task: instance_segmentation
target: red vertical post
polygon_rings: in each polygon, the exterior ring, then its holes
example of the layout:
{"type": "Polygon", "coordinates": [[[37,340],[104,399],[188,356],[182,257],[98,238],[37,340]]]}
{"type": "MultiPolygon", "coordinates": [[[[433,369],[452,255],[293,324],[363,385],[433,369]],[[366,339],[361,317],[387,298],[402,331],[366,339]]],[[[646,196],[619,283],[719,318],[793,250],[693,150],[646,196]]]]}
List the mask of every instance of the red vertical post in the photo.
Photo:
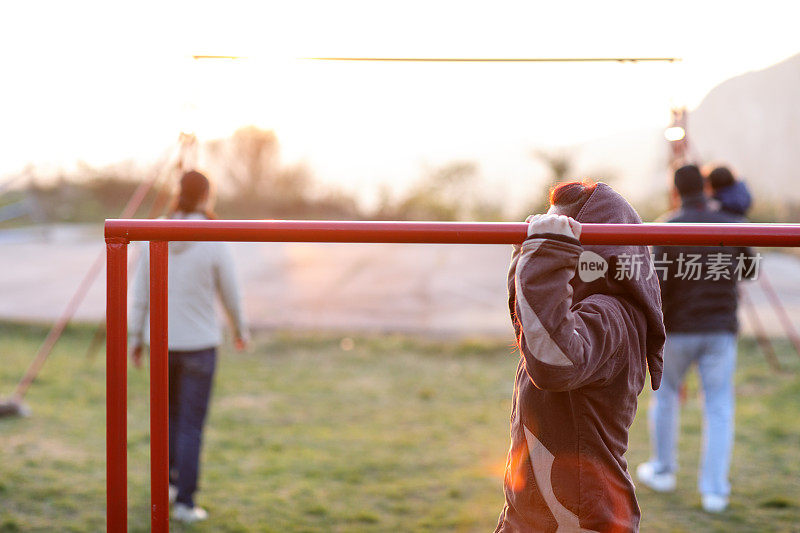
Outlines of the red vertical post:
{"type": "Polygon", "coordinates": [[[168,241],[152,241],[150,245],[150,410],[151,452],[151,531],[155,533],[167,533],[169,529],[168,474],[169,464],[169,455],[168,440],[169,436],[168,375],[168,241]]]}
{"type": "Polygon", "coordinates": [[[106,408],[107,496],[107,531],[127,532],[127,252],[128,244],[126,240],[110,237],[106,242],[107,280],[107,315],[106,408]]]}

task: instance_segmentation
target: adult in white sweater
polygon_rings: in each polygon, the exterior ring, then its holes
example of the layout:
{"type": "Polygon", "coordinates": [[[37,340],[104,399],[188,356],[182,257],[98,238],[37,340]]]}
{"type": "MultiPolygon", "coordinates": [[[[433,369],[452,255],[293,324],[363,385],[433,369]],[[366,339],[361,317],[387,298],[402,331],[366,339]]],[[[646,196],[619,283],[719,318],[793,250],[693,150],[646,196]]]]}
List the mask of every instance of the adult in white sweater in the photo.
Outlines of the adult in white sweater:
{"type": "MultiPolygon", "coordinates": [[[[168,281],[169,389],[169,433],[170,495],[175,501],[172,517],[187,522],[205,519],[208,514],[193,501],[198,486],[199,459],[203,428],[209,403],[216,363],[216,349],[222,342],[221,326],[215,312],[216,296],[221,301],[231,324],[236,349],[246,349],[248,339],[233,262],[226,242],[170,242],[169,247],[168,281]]],[[[149,253],[144,249],[135,278],[129,328],[131,353],[135,365],[140,368],[144,345],[149,343],[149,253]]],[[[215,218],[209,207],[210,181],[200,172],[190,171],[182,177],[180,191],[169,218],[202,219],[215,218]]]]}

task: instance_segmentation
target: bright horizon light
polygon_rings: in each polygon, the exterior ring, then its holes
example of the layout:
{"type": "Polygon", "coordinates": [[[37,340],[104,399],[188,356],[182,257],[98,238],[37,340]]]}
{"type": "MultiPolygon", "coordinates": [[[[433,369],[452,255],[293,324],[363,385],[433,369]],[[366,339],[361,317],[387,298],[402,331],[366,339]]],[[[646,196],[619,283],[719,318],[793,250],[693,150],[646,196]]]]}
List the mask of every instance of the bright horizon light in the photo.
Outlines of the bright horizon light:
{"type": "Polygon", "coordinates": [[[20,2],[6,8],[0,23],[0,45],[15,52],[0,59],[5,82],[0,97],[0,146],[4,146],[0,177],[33,164],[40,168],[72,168],[79,160],[98,166],[128,159],[150,163],[177,140],[179,131],[194,131],[202,141],[225,136],[245,125],[275,130],[285,162],[304,161],[321,180],[360,190],[414,180],[424,168],[455,160],[475,160],[489,181],[520,180],[541,170],[530,156],[532,148],[561,148],[619,135],[667,128],[671,107],[695,107],[712,87],[731,77],[768,66],[800,51],[800,33],[780,0],[766,0],[757,9],[715,1],[698,4],[683,0],[660,6],[633,1],[549,3],[509,2],[478,5],[446,0],[433,3],[412,0],[396,5],[363,1],[268,3],[235,2],[205,7],[186,2],[137,4],[135,9],[96,0],[82,3],[79,11],[70,3],[51,2],[46,18],[38,5],[20,2]],[[294,59],[326,56],[427,57],[681,57],[682,62],[625,64],[337,63],[294,59]],[[204,61],[192,60],[193,54],[243,56],[248,59],[204,61]],[[747,28],[749,40],[728,28],[747,28]],[[726,26],[710,24],[724,14],[726,26]]]}
{"type": "Polygon", "coordinates": [[[681,140],[685,138],[686,133],[683,127],[677,126],[667,128],[664,132],[664,136],[667,141],[673,142],[681,140]]]}

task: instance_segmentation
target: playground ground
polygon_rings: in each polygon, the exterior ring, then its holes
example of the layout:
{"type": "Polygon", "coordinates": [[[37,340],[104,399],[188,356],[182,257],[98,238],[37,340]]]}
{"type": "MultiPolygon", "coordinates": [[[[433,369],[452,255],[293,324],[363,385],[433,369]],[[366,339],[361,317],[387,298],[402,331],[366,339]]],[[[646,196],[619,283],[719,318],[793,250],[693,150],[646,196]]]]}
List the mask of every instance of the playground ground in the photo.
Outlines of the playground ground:
{"type": "MultiPolygon", "coordinates": [[[[502,502],[502,472],[508,444],[508,419],[516,358],[508,341],[475,337],[470,340],[435,340],[405,335],[353,336],[272,332],[257,336],[254,351],[243,355],[223,348],[206,441],[199,503],[210,510],[209,522],[189,528],[173,524],[174,531],[443,531],[484,532],[493,530],[502,502]]],[[[85,356],[93,327],[70,327],[27,397],[33,417],[0,420],[0,531],[99,531],[104,529],[104,358],[85,356]]],[[[641,487],[638,496],[643,512],[642,531],[675,532],[799,531],[800,505],[800,359],[784,341],[776,345],[787,372],[774,374],[749,338],[740,343],[736,440],[731,508],[719,517],[702,512],[694,484],[702,431],[697,380],[692,376],[682,422],[679,486],[675,493],[661,496],[641,487]]],[[[146,375],[131,368],[129,393],[130,531],[148,531],[148,449],[146,375]]],[[[1,350],[0,391],[9,392],[46,333],[42,327],[0,323],[1,350]]],[[[629,463],[634,466],[648,457],[645,391],[631,435],[629,463]]]]}

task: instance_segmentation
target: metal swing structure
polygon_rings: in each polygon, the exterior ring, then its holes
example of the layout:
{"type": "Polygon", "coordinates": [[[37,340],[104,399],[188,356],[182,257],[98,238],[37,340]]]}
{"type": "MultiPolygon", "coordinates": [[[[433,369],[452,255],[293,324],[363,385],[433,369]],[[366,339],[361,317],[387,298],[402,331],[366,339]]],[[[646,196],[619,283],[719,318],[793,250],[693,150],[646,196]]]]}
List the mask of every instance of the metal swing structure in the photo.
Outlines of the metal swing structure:
{"type": "MultiPolygon", "coordinates": [[[[0,416],[27,416],[31,412],[24,402],[25,396],[42,369],[64,331],[72,319],[94,283],[101,273],[104,265],[105,250],[101,250],[86,272],[61,313],[51,327],[48,333],[9,397],[0,400],[0,416]]],[[[150,178],[139,184],[128,200],[121,213],[121,218],[129,218],[136,215],[150,192],[155,191],[155,196],[149,209],[145,216],[150,219],[158,215],[164,206],[159,202],[159,188],[168,183],[171,174],[175,171],[179,174],[182,169],[186,167],[192,151],[196,151],[197,139],[192,135],[182,132],[168,157],[167,162],[150,178]]],[[[90,356],[102,340],[103,328],[98,328],[87,352],[90,356]]]]}

